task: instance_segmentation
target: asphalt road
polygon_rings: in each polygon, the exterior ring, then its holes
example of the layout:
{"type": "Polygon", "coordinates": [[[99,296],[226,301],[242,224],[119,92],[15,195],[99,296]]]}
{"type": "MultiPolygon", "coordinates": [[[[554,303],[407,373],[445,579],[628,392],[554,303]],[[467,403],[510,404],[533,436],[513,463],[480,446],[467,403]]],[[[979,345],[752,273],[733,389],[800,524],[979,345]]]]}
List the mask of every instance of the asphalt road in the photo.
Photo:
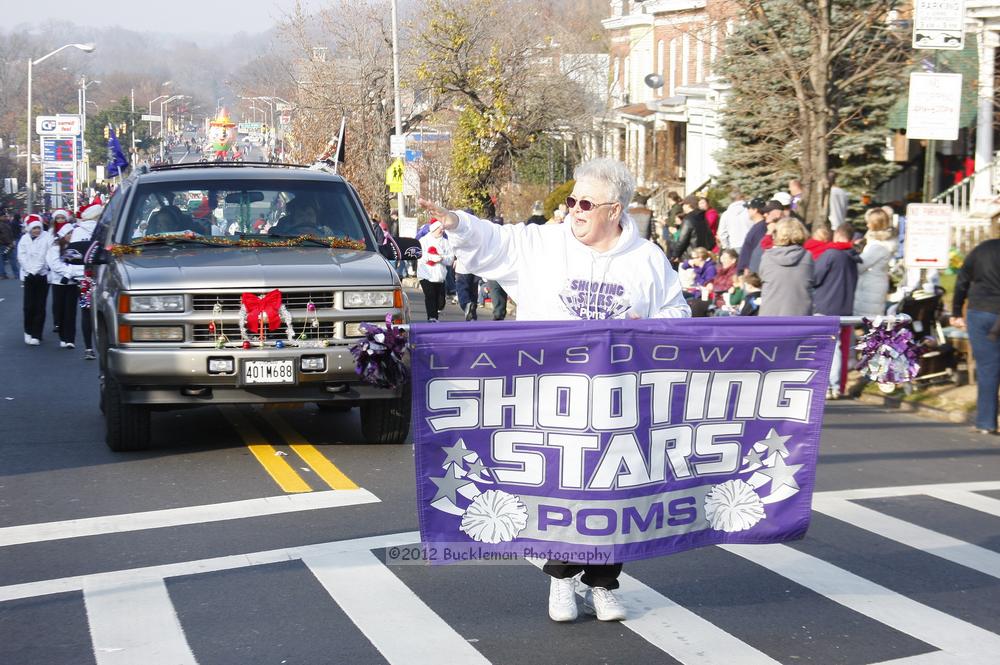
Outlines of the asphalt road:
{"type": "MultiPolygon", "coordinates": [[[[417,541],[412,446],[366,446],[355,413],[329,413],[310,408],[207,408],[154,414],[155,450],[119,455],[106,449],[97,398],[96,362],[82,360],[82,349],[61,350],[50,333],[39,348],[22,344],[20,283],[0,280],[0,346],[4,351],[0,414],[0,662],[4,665],[132,664],[523,663],[612,663],[906,665],[1000,664],[1000,445],[960,427],[846,402],[829,403],[823,430],[812,525],[806,539],[784,545],[707,548],[627,565],[621,594],[632,618],[622,624],[604,624],[582,616],[573,624],[555,624],[546,618],[547,579],[530,563],[483,566],[383,565],[385,548],[417,541]],[[294,475],[311,491],[287,492],[281,487],[294,475]],[[292,476],[276,474],[275,459],[284,462],[292,476]]],[[[443,318],[458,319],[458,307],[449,303],[443,318]]],[[[411,302],[419,312],[422,300],[413,292],[411,302]]]]}

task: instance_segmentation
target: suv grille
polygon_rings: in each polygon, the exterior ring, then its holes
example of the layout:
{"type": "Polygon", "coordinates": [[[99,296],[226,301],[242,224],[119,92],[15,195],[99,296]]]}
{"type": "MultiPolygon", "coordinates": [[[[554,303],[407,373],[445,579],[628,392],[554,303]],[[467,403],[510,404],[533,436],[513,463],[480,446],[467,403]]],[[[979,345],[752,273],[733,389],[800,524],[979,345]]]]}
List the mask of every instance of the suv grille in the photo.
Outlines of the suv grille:
{"type": "MultiPolygon", "coordinates": [[[[293,321],[297,339],[304,332],[308,340],[330,339],[336,337],[336,321],[321,321],[318,328],[308,326],[302,321],[293,321]]],[[[232,342],[238,342],[240,338],[239,323],[216,323],[216,334],[223,333],[232,342]]],[[[193,327],[193,342],[215,342],[215,336],[209,330],[208,324],[198,324],[193,327]]],[[[284,326],[278,330],[268,330],[266,339],[271,341],[282,340],[287,340],[286,330],[284,326]]],[[[252,341],[258,340],[260,336],[247,331],[252,341]]]]}
{"type": "MultiPolygon", "coordinates": [[[[308,304],[311,300],[317,309],[333,309],[335,291],[282,291],[282,303],[292,312],[297,310],[306,311],[308,304]]],[[[212,311],[217,301],[221,303],[223,312],[238,312],[241,305],[241,293],[226,293],[208,294],[200,293],[193,296],[193,311],[212,311]]],[[[263,295],[270,290],[257,293],[257,295],[263,295]]]]}

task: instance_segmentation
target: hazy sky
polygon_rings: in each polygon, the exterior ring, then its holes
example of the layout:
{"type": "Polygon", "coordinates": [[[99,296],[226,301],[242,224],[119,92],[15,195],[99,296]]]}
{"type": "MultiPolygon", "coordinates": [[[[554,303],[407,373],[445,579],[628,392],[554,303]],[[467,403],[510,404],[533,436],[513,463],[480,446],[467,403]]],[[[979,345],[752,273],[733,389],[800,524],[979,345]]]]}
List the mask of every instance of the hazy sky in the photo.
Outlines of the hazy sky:
{"type": "MultiPolygon", "coordinates": [[[[215,33],[227,36],[240,32],[260,32],[269,28],[294,7],[295,0],[241,0],[234,2],[223,0],[170,0],[154,3],[114,0],[47,0],[41,3],[4,1],[3,22],[7,28],[24,23],[35,24],[53,19],[94,26],[119,25],[130,30],[178,33],[215,33]]],[[[317,0],[302,0],[301,4],[306,7],[317,4],[317,0]]]]}

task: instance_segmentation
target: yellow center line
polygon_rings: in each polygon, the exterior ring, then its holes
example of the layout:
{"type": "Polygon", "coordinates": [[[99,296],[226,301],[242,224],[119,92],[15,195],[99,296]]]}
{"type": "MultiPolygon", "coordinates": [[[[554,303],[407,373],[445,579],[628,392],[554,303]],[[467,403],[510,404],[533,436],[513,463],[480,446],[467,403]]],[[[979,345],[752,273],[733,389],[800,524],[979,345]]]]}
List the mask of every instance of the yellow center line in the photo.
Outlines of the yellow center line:
{"type": "Polygon", "coordinates": [[[267,442],[263,436],[235,406],[219,406],[220,410],[238,432],[250,451],[267,472],[283,491],[290,493],[312,492],[313,490],[282,456],[277,454],[277,450],[267,442]]]}
{"type": "Polygon", "coordinates": [[[274,410],[261,411],[261,415],[268,423],[303,460],[333,489],[338,490],[358,489],[358,486],[316,448],[306,440],[296,431],[274,410]]]}

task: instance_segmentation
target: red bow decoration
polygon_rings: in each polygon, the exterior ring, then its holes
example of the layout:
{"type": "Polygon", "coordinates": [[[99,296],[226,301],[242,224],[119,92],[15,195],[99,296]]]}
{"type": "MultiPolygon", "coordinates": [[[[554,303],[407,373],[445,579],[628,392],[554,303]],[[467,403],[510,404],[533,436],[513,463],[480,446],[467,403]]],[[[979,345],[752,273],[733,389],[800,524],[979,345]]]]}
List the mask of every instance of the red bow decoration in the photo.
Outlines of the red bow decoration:
{"type": "Polygon", "coordinates": [[[241,297],[243,306],[247,313],[247,328],[254,333],[258,333],[261,314],[267,314],[267,329],[272,330],[281,329],[282,323],[279,312],[282,305],[282,295],[279,289],[275,289],[261,297],[251,293],[243,293],[241,297]]]}

